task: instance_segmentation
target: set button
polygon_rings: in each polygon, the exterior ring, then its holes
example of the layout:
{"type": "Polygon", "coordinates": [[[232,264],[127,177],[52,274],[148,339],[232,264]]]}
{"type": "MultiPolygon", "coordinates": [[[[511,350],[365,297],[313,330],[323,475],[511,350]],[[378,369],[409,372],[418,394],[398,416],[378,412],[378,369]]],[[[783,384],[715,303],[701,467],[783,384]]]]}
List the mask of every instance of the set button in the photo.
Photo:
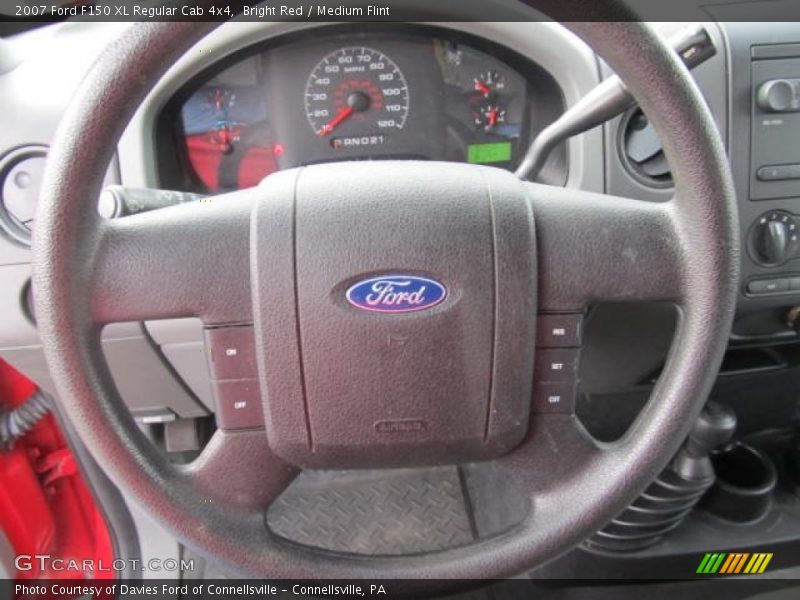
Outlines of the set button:
{"type": "Polygon", "coordinates": [[[579,353],[579,349],[538,349],[536,353],[536,362],[534,371],[535,381],[548,382],[562,382],[575,380],[577,376],[579,353]]]}

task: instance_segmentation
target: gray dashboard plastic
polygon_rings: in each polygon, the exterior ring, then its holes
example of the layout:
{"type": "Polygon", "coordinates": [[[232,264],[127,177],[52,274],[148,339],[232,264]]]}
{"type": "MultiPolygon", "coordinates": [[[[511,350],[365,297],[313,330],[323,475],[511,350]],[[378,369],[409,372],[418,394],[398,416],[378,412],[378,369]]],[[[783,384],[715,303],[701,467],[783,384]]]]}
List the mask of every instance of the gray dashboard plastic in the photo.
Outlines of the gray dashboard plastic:
{"type": "MultiPolygon", "coordinates": [[[[0,111],[4,114],[24,114],[25,118],[7,119],[0,133],[0,155],[18,147],[34,145],[48,145],[69,99],[91,63],[107,44],[128,26],[116,23],[94,24],[67,23],[35,30],[4,42],[4,49],[10,46],[17,62],[0,75],[0,111]]],[[[190,391],[173,374],[139,324],[113,325],[104,332],[104,347],[112,369],[127,402],[133,410],[170,409],[179,416],[196,417],[208,415],[213,404],[206,386],[190,377],[185,378],[190,391]]],[[[31,274],[29,248],[14,241],[0,231],[0,310],[0,356],[50,392],[54,392],[36,331],[27,307],[26,296],[31,274]]],[[[113,163],[106,180],[109,184],[118,181],[118,170],[113,163]]],[[[202,347],[195,353],[202,358],[202,347]]]]}
{"type": "MultiPolygon", "coordinates": [[[[765,212],[775,210],[786,210],[795,214],[800,213],[800,198],[769,199],[756,201],[750,200],[751,146],[751,120],[754,92],[751,81],[751,49],[754,45],[795,43],[800,41],[800,31],[796,23],[751,23],[727,22],[724,26],[729,53],[729,70],[730,123],[729,132],[730,158],[739,201],[741,236],[745,239],[752,224],[765,212]]],[[[783,311],[800,300],[798,295],[750,298],[740,290],[738,310],[741,315],[772,308],[782,315],[783,311]]],[[[781,267],[775,268],[762,266],[756,263],[747,252],[743,252],[741,258],[742,282],[754,277],[769,277],[788,272],[793,273],[800,271],[800,265],[792,261],[781,267]]],[[[723,20],[727,15],[736,16],[735,8],[719,7],[716,12],[723,20]]],[[[784,336],[788,338],[796,337],[794,331],[784,328],[784,336]]],[[[793,70],[785,76],[796,76],[793,70]]],[[[744,3],[744,9],[753,4],[744,3]]]]}

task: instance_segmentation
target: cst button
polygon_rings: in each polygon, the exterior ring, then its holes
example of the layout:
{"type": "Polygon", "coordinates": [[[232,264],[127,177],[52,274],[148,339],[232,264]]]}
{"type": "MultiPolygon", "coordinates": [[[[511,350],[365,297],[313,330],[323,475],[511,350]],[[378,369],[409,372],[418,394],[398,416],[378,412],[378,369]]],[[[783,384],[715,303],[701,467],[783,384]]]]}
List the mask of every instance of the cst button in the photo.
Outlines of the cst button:
{"type": "Polygon", "coordinates": [[[576,393],[576,382],[549,383],[537,383],[534,388],[532,407],[533,413],[570,413],[574,412],[576,393]]]}

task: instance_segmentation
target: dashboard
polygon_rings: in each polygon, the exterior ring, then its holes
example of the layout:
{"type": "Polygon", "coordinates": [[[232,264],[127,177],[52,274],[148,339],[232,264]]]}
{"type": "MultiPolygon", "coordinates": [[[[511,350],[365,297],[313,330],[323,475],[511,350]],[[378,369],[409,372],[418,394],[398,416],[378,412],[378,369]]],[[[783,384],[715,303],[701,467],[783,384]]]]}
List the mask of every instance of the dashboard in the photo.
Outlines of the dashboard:
{"type": "MultiPolygon", "coordinates": [[[[564,103],[558,85],[545,70],[508,49],[480,39],[438,29],[413,26],[399,30],[331,28],[322,36],[290,35],[233,55],[191,80],[166,105],[158,120],[157,144],[164,187],[200,193],[215,193],[256,185],[262,178],[278,170],[327,161],[395,159],[436,160],[486,164],[514,170],[532,136],[563,112],[564,103]]],[[[549,181],[563,185],[567,170],[563,147],[550,165],[549,181]]]]}

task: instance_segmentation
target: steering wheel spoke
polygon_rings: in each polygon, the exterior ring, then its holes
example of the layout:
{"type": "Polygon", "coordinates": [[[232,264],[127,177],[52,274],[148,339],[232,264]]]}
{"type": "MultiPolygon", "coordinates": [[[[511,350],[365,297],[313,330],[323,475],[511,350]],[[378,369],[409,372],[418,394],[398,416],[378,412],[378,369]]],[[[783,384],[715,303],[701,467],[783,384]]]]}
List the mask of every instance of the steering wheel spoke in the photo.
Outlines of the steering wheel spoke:
{"type": "Polygon", "coordinates": [[[654,203],[530,183],[525,185],[533,207],[537,231],[540,310],[579,310],[594,301],[633,301],[652,300],[679,301],[683,293],[684,253],[672,203],[654,203]]]}
{"type": "Polygon", "coordinates": [[[249,220],[253,191],[250,189],[102,222],[98,230],[98,238],[93,258],[93,272],[89,274],[92,318],[98,324],[125,321],[194,316],[200,317],[208,324],[243,322],[251,320],[249,252],[249,220]]]}
{"type": "Polygon", "coordinates": [[[183,470],[184,474],[195,480],[196,486],[201,495],[200,501],[265,512],[268,507],[294,479],[300,471],[275,455],[270,448],[264,430],[232,431],[218,430],[198,458],[183,470]]]}
{"type": "Polygon", "coordinates": [[[612,447],[598,442],[587,433],[575,415],[571,414],[534,414],[531,419],[530,427],[526,436],[522,443],[510,453],[498,460],[498,466],[505,471],[506,475],[520,493],[526,493],[533,502],[558,488],[564,481],[585,471],[589,465],[601,458],[612,447]]]}

